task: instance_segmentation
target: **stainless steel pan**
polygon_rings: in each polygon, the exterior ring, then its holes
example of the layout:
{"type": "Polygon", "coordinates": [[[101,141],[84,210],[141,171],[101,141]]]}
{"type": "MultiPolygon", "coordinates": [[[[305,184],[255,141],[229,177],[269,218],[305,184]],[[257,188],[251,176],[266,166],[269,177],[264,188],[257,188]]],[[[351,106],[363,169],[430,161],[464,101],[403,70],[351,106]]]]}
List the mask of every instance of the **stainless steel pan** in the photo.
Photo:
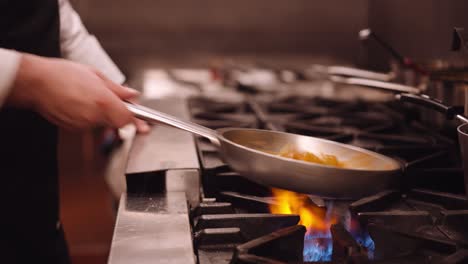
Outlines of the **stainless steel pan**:
{"type": "Polygon", "coordinates": [[[198,135],[207,138],[217,146],[223,159],[231,168],[250,180],[266,185],[301,192],[335,198],[356,198],[382,190],[396,183],[402,170],[400,163],[388,157],[356,147],[317,138],[287,133],[253,129],[230,128],[214,130],[189,122],[181,120],[166,114],[138,105],[126,103],[127,107],[136,117],[151,122],[163,123],[198,135]],[[300,151],[307,151],[317,154],[327,154],[334,155],[347,166],[342,168],[284,158],[274,154],[286,146],[290,146],[300,151]]]}

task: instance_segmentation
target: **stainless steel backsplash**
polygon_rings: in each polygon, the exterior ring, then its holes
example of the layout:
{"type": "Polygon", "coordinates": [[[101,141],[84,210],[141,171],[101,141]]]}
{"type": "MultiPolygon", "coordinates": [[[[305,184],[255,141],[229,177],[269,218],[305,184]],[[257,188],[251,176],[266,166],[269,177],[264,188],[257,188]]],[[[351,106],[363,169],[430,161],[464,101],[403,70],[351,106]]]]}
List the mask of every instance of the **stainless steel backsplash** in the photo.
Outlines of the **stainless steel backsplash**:
{"type": "Polygon", "coordinates": [[[105,48],[113,55],[131,55],[200,53],[207,52],[220,54],[239,53],[299,53],[328,55],[350,61],[355,60],[359,44],[356,32],[367,24],[367,0],[330,0],[324,1],[302,0],[291,1],[249,0],[224,1],[216,0],[103,0],[74,0],[74,4],[88,28],[99,37],[105,48]]]}
{"type": "Polygon", "coordinates": [[[389,56],[379,48],[372,45],[364,47],[358,42],[357,33],[361,28],[370,27],[404,54],[422,61],[443,57],[457,56],[449,51],[451,39],[451,31],[454,26],[463,26],[468,28],[468,0],[462,0],[329,0],[325,1],[309,0],[282,1],[262,0],[199,0],[195,1],[189,0],[73,0],[75,7],[90,31],[97,35],[106,49],[116,58],[145,56],[176,56],[208,53],[217,55],[251,53],[255,54],[288,53],[328,56],[341,60],[357,63],[364,67],[376,69],[385,69],[388,65],[389,56]]]}

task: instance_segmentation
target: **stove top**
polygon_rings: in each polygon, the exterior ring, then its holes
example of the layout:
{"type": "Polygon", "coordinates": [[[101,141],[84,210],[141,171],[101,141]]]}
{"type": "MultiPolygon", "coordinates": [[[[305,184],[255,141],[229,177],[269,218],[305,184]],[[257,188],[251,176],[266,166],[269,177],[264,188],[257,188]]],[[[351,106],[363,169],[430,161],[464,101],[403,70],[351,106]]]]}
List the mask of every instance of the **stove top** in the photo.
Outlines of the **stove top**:
{"type": "MultiPolygon", "coordinates": [[[[248,180],[234,172],[222,160],[210,141],[173,129],[157,125],[149,135],[138,135],[130,151],[126,174],[127,193],[121,198],[109,263],[187,263],[191,264],[284,263],[468,263],[468,201],[465,190],[455,126],[449,123],[442,129],[432,124],[423,123],[420,109],[378,94],[378,100],[374,100],[374,91],[363,89],[336,89],[321,81],[303,82],[305,76],[284,74],[287,78],[276,78],[276,71],[262,71],[250,78],[249,72],[242,69],[235,74],[217,73],[229,87],[217,88],[212,84],[197,84],[200,91],[216,97],[197,96],[186,99],[153,101],[146,102],[146,106],[184,118],[214,129],[226,127],[256,128],[289,132],[336,141],[371,150],[391,157],[399,161],[405,169],[399,187],[372,194],[357,200],[335,200],[310,194],[302,194],[267,187],[248,180]],[[223,88],[229,89],[229,96],[224,96],[223,88]],[[260,90],[254,85],[260,83],[260,90]]],[[[177,75],[178,80],[190,81],[177,75]]]]}
{"type": "Polygon", "coordinates": [[[418,110],[400,102],[369,102],[362,100],[344,101],[315,97],[284,97],[280,98],[247,96],[244,100],[234,102],[215,100],[205,97],[194,97],[189,100],[189,108],[193,121],[211,128],[234,127],[257,128],[288,132],[323,138],[357,146],[390,156],[401,162],[405,169],[401,186],[397,189],[384,191],[356,201],[332,200],[310,194],[288,194],[296,197],[315,219],[307,226],[303,226],[306,215],[293,213],[272,214],[272,208],[284,202],[275,190],[249,181],[231,170],[221,159],[213,145],[201,138],[196,139],[201,167],[201,202],[191,213],[195,251],[200,263],[463,263],[468,261],[468,230],[463,223],[468,219],[468,202],[464,193],[463,173],[457,148],[456,133],[437,130],[421,123],[418,110]]]}

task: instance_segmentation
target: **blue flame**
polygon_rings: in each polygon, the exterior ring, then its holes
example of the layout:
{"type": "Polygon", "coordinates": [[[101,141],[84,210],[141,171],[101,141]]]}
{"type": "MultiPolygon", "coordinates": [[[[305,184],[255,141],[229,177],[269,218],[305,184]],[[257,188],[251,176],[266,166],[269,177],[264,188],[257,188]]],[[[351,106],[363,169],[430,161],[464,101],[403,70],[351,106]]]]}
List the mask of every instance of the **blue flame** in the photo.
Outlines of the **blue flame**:
{"type": "MultiPolygon", "coordinates": [[[[328,261],[332,261],[333,247],[333,241],[330,229],[326,231],[308,230],[304,238],[303,260],[307,262],[328,261]]],[[[348,209],[340,218],[339,222],[344,225],[345,228],[360,245],[366,249],[369,260],[374,258],[375,245],[374,242],[368,233],[359,223],[354,215],[353,216],[348,209]]],[[[325,223],[331,223],[334,216],[339,215],[335,213],[335,202],[330,200],[331,201],[326,201],[326,206],[327,210],[324,219],[325,223]]],[[[340,210],[339,205],[337,210],[340,210]]]]}
{"type": "Polygon", "coordinates": [[[357,234],[352,234],[355,239],[359,244],[367,249],[367,251],[369,259],[373,259],[374,257],[375,246],[374,242],[370,236],[367,232],[362,231],[357,234]]]}
{"type": "Polygon", "coordinates": [[[330,231],[326,233],[318,234],[305,234],[303,255],[304,261],[330,261],[332,256],[332,251],[333,245],[330,231]]]}
{"type": "MultiPolygon", "coordinates": [[[[303,255],[304,261],[312,262],[317,261],[331,261],[333,250],[333,243],[331,233],[329,232],[323,233],[306,234],[304,240],[304,246],[303,255]]],[[[357,242],[368,250],[368,258],[373,259],[373,254],[375,249],[375,245],[369,234],[367,232],[357,229],[359,230],[353,230],[350,232],[357,242]]],[[[347,229],[349,230],[349,226],[347,229]]]]}

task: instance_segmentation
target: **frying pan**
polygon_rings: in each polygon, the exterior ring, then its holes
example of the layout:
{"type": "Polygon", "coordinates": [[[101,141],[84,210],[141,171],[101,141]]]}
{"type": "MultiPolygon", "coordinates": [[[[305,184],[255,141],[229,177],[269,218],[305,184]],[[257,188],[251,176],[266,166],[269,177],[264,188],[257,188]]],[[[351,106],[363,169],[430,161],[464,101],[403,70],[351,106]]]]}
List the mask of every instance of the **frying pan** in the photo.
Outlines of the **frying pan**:
{"type": "Polygon", "coordinates": [[[340,78],[331,79],[338,82],[343,83],[366,86],[373,88],[384,89],[389,91],[398,92],[395,97],[401,101],[408,102],[432,109],[445,115],[446,120],[451,120],[455,119],[462,123],[457,128],[460,150],[462,157],[462,162],[464,170],[465,185],[465,189],[468,195],[468,118],[462,115],[463,109],[453,106],[449,106],[438,100],[429,97],[429,96],[422,94],[420,90],[414,87],[391,83],[371,80],[356,78],[346,78],[338,77],[340,78]]]}
{"type": "Polygon", "coordinates": [[[388,188],[397,182],[398,178],[402,171],[400,163],[388,157],[366,150],[357,147],[317,138],[281,132],[253,129],[229,128],[213,130],[142,106],[125,102],[127,108],[138,118],[154,123],[161,123],[190,132],[208,139],[217,146],[224,161],[235,171],[244,177],[264,185],[333,198],[358,198],[388,188]],[[325,154],[334,155],[347,166],[341,168],[285,158],[277,155],[285,146],[301,151],[309,151],[316,154],[325,154]]]}

